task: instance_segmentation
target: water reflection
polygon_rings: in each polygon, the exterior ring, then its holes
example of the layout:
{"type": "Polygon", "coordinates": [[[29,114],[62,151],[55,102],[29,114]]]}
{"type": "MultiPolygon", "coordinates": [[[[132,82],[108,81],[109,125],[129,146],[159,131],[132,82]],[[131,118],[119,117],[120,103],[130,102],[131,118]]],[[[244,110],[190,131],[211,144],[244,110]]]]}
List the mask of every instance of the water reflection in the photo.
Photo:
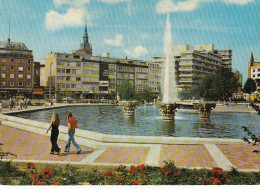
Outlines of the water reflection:
{"type": "Polygon", "coordinates": [[[168,122],[164,121],[162,125],[162,134],[165,136],[174,136],[175,130],[175,126],[174,122],[176,121],[170,121],[168,122]]]}
{"type": "Polygon", "coordinates": [[[162,117],[158,108],[153,106],[140,106],[136,109],[135,116],[131,118],[125,118],[121,107],[117,106],[80,106],[76,107],[66,107],[41,111],[17,114],[17,116],[25,118],[49,123],[52,115],[55,112],[59,114],[61,121],[61,125],[67,125],[66,118],[66,113],[69,111],[73,113],[79,124],[79,128],[107,134],[124,135],[151,136],[167,136],[190,137],[207,137],[230,138],[242,138],[244,134],[240,126],[246,126],[257,135],[260,135],[259,121],[260,117],[256,114],[236,113],[212,113],[210,119],[208,120],[199,119],[198,114],[189,112],[176,112],[175,119],[173,122],[168,122],[162,121],[162,117]]]}

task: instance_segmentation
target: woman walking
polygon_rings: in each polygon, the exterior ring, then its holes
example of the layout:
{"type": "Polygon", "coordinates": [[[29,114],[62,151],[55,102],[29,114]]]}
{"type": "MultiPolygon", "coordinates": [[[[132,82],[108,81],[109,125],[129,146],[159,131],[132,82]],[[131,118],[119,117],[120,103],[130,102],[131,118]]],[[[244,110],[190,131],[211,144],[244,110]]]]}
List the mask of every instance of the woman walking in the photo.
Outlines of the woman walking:
{"type": "Polygon", "coordinates": [[[51,136],[50,138],[52,145],[52,146],[50,154],[54,154],[54,151],[55,153],[56,151],[59,156],[60,149],[57,144],[57,141],[59,133],[59,129],[58,129],[60,122],[58,114],[54,113],[52,116],[51,122],[49,128],[47,130],[46,135],[50,129],[51,128],[52,128],[51,132],[51,136]]]}

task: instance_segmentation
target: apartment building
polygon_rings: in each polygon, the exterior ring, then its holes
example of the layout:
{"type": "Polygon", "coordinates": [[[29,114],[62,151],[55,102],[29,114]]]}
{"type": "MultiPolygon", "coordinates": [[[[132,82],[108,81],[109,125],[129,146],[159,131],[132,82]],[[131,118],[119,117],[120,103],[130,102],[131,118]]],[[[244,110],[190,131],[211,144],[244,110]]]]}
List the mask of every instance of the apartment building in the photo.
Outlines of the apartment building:
{"type": "MultiPolygon", "coordinates": [[[[203,77],[208,74],[212,74],[216,73],[219,68],[222,67],[231,68],[232,62],[232,50],[215,50],[213,44],[201,44],[199,45],[190,46],[188,45],[174,45],[173,48],[174,60],[176,76],[177,91],[187,91],[193,87],[197,86],[203,77]],[[224,54],[228,52],[228,55],[224,54]]],[[[155,56],[151,64],[149,64],[149,71],[148,78],[149,84],[153,90],[154,94],[158,92],[158,87],[160,86],[161,80],[160,73],[161,75],[162,63],[164,62],[164,58],[161,56],[155,56]]]]}
{"type": "Polygon", "coordinates": [[[1,85],[0,92],[1,98],[7,98],[11,96],[31,97],[32,90],[33,86],[33,65],[34,61],[32,51],[28,49],[24,43],[16,42],[11,42],[10,38],[5,42],[0,42],[0,81],[1,85]]]}

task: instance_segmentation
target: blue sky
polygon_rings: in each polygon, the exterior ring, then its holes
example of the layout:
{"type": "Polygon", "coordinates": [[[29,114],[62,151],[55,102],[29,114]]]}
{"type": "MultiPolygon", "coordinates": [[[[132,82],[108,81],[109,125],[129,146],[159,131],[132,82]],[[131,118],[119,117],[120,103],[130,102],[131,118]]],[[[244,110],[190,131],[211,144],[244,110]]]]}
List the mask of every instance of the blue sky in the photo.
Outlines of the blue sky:
{"type": "Polygon", "coordinates": [[[110,52],[111,56],[120,58],[127,56],[134,59],[151,60],[153,55],[163,55],[163,38],[167,14],[170,13],[170,19],[172,26],[172,44],[188,44],[192,45],[197,44],[211,43],[215,45],[215,49],[233,49],[233,68],[241,72],[243,76],[244,83],[247,76],[247,63],[250,57],[250,52],[252,49],[256,61],[260,61],[260,37],[258,29],[260,28],[260,2],[256,0],[0,0],[0,41],[6,41],[8,37],[8,14],[10,11],[11,29],[10,35],[12,41],[20,42],[24,42],[29,49],[33,50],[35,61],[39,61],[51,52],[67,52],[73,49],[78,49],[84,32],[85,19],[87,22],[89,35],[93,48],[93,55],[99,55],[104,52],[110,52]]]}

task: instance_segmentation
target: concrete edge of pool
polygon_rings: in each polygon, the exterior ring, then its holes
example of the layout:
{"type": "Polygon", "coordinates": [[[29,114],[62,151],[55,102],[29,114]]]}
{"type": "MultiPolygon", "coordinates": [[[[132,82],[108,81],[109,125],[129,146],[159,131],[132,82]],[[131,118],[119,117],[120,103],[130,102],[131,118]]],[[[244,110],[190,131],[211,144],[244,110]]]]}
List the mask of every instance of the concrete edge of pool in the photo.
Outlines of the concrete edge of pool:
{"type": "MultiPolygon", "coordinates": [[[[242,139],[230,139],[208,138],[186,137],[171,137],[149,136],[138,136],[116,135],[112,135],[89,131],[87,130],[77,129],[75,136],[79,144],[86,145],[96,149],[101,149],[105,148],[109,146],[126,145],[140,145],[145,146],[143,145],[160,144],[232,144],[243,143],[242,139]]],[[[27,131],[32,132],[43,135],[46,135],[46,130],[50,123],[41,122],[7,115],[0,114],[0,117],[2,124],[27,131]]],[[[59,128],[60,131],[59,138],[63,140],[67,140],[67,127],[61,125],[59,128]]]]}
{"type": "MultiPolygon", "coordinates": [[[[73,164],[85,165],[104,166],[117,166],[121,164],[124,165],[129,166],[136,163],[130,163],[129,160],[125,162],[113,162],[116,160],[120,159],[122,154],[118,157],[118,149],[136,149],[136,152],[130,150],[125,154],[134,153],[128,156],[134,158],[130,161],[137,161],[137,157],[147,165],[156,166],[160,166],[161,160],[166,155],[168,150],[178,154],[176,161],[180,161],[180,157],[184,161],[188,162],[193,162],[194,158],[198,160],[193,165],[189,164],[178,167],[195,168],[209,168],[213,166],[218,166],[226,170],[230,170],[230,167],[237,167],[238,165],[235,161],[228,156],[219,149],[218,145],[243,145],[243,141],[239,139],[227,139],[209,138],[175,137],[139,136],[110,135],[79,129],[78,129],[75,136],[78,144],[96,149],[88,155],[83,160],[77,161],[58,160],[52,161],[48,155],[46,160],[36,159],[38,158],[26,159],[18,159],[13,162],[27,162],[29,161],[37,163],[50,163],[73,164]],[[210,166],[202,163],[208,160],[211,157],[215,165],[210,166]],[[149,149],[144,157],[135,155],[138,154],[142,151],[142,155],[146,153],[143,149],[149,149]],[[205,151],[192,151],[198,148],[201,144],[205,151]],[[204,157],[206,149],[209,155],[204,157]],[[176,150],[173,150],[171,146],[175,146],[176,150]],[[110,152],[116,153],[113,156],[110,152]],[[194,157],[194,155],[198,156],[202,158],[194,157]],[[109,159],[110,162],[105,162],[109,159]],[[188,153],[185,155],[182,153],[188,153]]],[[[48,127],[49,123],[36,121],[3,114],[0,114],[0,125],[4,125],[20,132],[25,132],[25,131],[45,136],[49,136],[50,132],[46,135],[46,130],[48,127]]],[[[62,142],[67,140],[67,127],[61,125],[60,130],[59,138],[62,142]]],[[[260,167],[249,165],[251,166],[241,166],[237,168],[241,171],[258,171],[260,167]]],[[[250,163],[257,161],[253,160],[250,163]]],[[[73,155],[70,153],[69,157],[73,155]]]]}

